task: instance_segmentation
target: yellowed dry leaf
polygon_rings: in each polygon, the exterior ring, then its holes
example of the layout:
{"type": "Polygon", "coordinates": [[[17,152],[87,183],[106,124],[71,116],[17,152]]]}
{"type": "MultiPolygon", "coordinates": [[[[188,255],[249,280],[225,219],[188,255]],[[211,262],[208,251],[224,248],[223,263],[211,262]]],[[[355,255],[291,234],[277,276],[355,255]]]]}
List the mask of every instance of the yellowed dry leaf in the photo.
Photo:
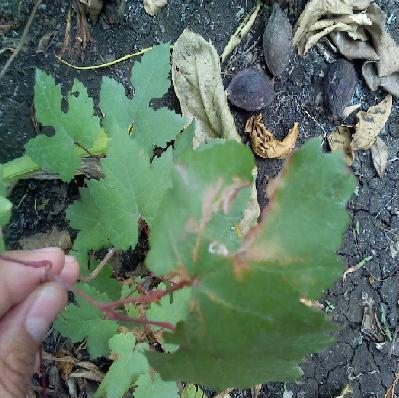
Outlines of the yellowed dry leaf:
{"type": "Polygon", "coordinates": [[[373,145],[379,133],[385,125],[391,112],[392,106],[392,96],[390,94],[378,104],[370,107],[367,111],[362,111],[357,113],[357,117],[359,121],[356,125],[356,131],[352,138],[351,146],[353,150],[368,149],[373,145]]]}
{"type": "MultiPolygon", "coordinates": [[[[172,59],[172,79],[175,92],[179,100],[183,116],[190,122],[195,118],[196,126],[195,135],[193,141],[193,147],[195,148],[213,138],[223,138],[242,142],[237,131],[234,120],[228,105],[221,75],[221,69],[219,56],[214,46],[205,40],[202,36],[185,29],[174,45],[172,59]]],[[[260,209],[257,201],[256,178],[257,172],[256,166],[252,172],[254,178],[254,182],[251,192],[249,202],[239,226],[240,233],[245,234],[256,223],[260,213],[260,209]]]]}
{"type": "Polygon", "coordinates": [[[353,113],[358,110],[361,106],[360,104],[353,104],[355,105],[351,105],[344,108],[342,115],[343,118],[345,119],[351,115],[353,113]]]}
{"type": "Polygon", "coordinates": [[[259,156],[263,158],[275,158],[284,159],[291,153],[295,145],[299,132],[299,124],[296,122],[287,135],[282,141],[276,139],[272,133],[268,130],[266,128],[263,123],[263,118],[262,114],[257,116],[253,116],[248,119],[245,126],[245,131],[250,137],[253,150],[259,156]]]}
{"type": "Polygon", "coordinates": [[[394,96],[399,97],[399,72],[393,74],[389,76],[379,77],[378,75],[376,63],[372,61],[364,62],[362,69],[362,75],[371,91],[376,91],[379,87],[383,87],[386,91],[394,96]]]}
{"type": "Polygon", "coordinates": [[[367,41],[354,40],[350,38],[347,32],[332,32],[329,37],[338,50],[343,55],[348,59],[358,59],[375,60],[375,61],[379,60],[379,57],[371,43],[367,41]]]}
{"type": "Polygon", "coordinates": [[[350,1],[340,0],[334,0],[330,1],[322,0],[310,0],[306,5],[305,9],[301,14],[295,26],[295,31],[293,41],[294,45],[297,45],[303,37],[308,31],[309,26],[313,25],[317,21],[324,15],[349,15],[353,13],[353,7],[350,1]]]}
{"type": "Polygon", "coordinates": [[[377,137],[374,143],[370,148],[373,162],[375,168],[377,172],[380,177],[383,177],[388,161],[388,148],[384,141],[379,137],[377,137]]]}
{"type": "Polygon", "coordinates": [[[353,391],[349,384],[347,384],[342,391],[340,395],[335,398],[349,398],[353,392],[353,391]]]}
{"type": "Polygon", "coordinates": [[[149,14],[149,15],[154,16],[167,4],[167,0],[144,0],[143,2],[145,11],[149,14]]]}
{"type": "Polygon", "coordinates": [[[347,165],[349,166],[353,164],[354,156],[354,152],[351,146],[352,136],[353,130],[354,130],[353,126],[342,125],[338,127],[335,131],[328,136],[327,137],[331,151],[343,151],[345,155],[345,160],[347,165]]]}

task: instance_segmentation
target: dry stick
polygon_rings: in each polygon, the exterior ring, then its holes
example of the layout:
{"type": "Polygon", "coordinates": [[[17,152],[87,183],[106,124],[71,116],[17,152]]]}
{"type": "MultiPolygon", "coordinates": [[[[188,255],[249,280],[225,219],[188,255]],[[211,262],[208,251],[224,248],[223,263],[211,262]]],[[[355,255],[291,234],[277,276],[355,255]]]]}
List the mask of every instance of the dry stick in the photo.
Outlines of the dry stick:
{"type": "Polygon", "coordinates": [[[90,275],[86,276],[81,276],[80,275],[79,280],[83,282],[89,282],[96,278],[103,269],[111,259],[114,255],[116,251],[114,248],[110,248],[108,252],[104,258],[99,264],[96,269],[93,270],[90,275]]]}
{"type": "Polygon", "coordinates": [[[15,50],[6,63],[0,72],[0,79],[4,76],[12,63],[22,49],[25,44],[28,34],[31,25],[34,19],[38,6],[41,4],[42,0],[37,0],[37,1],[34,6],[27,22],[24,29],[22,36],[15,50]]]}

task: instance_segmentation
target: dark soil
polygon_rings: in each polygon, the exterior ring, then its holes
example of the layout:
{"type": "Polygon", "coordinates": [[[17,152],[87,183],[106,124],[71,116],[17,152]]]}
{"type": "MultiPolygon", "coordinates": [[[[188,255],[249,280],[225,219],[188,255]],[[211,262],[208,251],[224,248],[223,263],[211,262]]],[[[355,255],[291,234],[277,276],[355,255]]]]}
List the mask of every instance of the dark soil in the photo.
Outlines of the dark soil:
{"type": "MultiPolygon", "coordinates": [[[[388,340],[395,340],[398,321],[398,278],[397,255],[393,249],[398,237],[398,175],[399,121],[398,102],[394,101],[392,115],[380,135],[388,145],[390,161],[384,178],[379,178],[372,164],[370,151],[359,152],[352,168],[358,179],[358,189],[348,206],[352,218],[339,253],[347,267],[354,266],[367,257],[372,256],[371,260],[358,270],[337,281],[321,299],[328,313],[340,325],[336,344],[321,353],[311,355],[301,366],[304,376],[296,383],[285,384],[277,381],[263,386],[261,397],[306,398],[324,398],[338,396],[346,384],[350,384],[355,398],[376,397],[383,398],[398,369],[399,349],[388,340]],[[374,335],[362,327],[363,313],[371,308],[376,311],[383,333],[382,337],[374,335]]],[[[101,76],[108,75],[124,83],[130,94],[131,90],[128,83],[131,61],[119,64],[111,68],[92,71],[77,71],[60,64],[53,56],[61,47],[66,22],[67,2],[58,0],[45,2],[40,8],[30,32],[29,43],[0,83],[0,128],[1,134],[0,163],[22,155],[24,151],[23,145],[36,134],[31,121],[34,73],[36,67],[49,71],[67,90],[76,76],[88,87],[91,95],[98,101],[101,76]],[[53,31],[55,35],[44,54],[34,53],[42,35],[53,31]]],[[[168,5],[154,18],[145,14],[141,0],[127,0],[126,8],[119,24],[110,24],[104,15],[96,25],[89,24],[94,40],[84,52],[84,61],[76,60],[72,51],[66,58],[88,65],[105,62],[159,42],[174,41],[186,26],[213,42],[220,53],[239,23],[239,18],[253,7],[255,1],[219,0],[168,1],[168,5]]],[[[280,137],[285,135],[295,120],[301,123],[298,146],[315,136],[325,137],[340,121],[329,120],[322,102],[322,79],[330,63],[338,56],[322,45],[317,45],[304,59],[293,53],[288,69],[281,78],[275,80],[276,100],[263,113],[266,126],[280,137]]],[[[77,183],[68,185],[55,181],[39,181],[30,180],[18,182],[11,198],[15,206],[11,224],[7,231],[9,247],[17,247],[20,237],[50,230],[54,224],[66,228],[65,207],[77,196],[77,183]]],[[[237,71],[249,66],[266,68],[262,57],[261,34],[270,12],[268,7],[263,12],[248,36],[222,67],[226,86],[237,71]]],[[[281,169],[282,161],[257,159],[259,173],[257,182],[259,203],[266,205],[265,190],[268,183],[281,169]]],[[[384,92],[371,93],[360,79],[359,67],[356,63],[359,79],[353,101],[366,109],[383,98],[384,92]]],[[[391,21],[399,20],[399,9],[395,0],[383,0],[379,2],[391,21]]],[[[23,23],[20,28],[0,38],[3,47],[8,47],[21,36],[23,23]]],[[[282,5],[289,13],[291,23],[295,22],[302,8],[300,2],[282,5]]],[[[33,1],[21,1],[17,20],[26,20],[33,1]]],[[[239,131],[250,114],[234,109],[234,113],[239,131]]],[[[172,93],[164,100],[170,107],[177,108],[178,102],[172,93]]],[[[399,40],[399,30],[393,21],[388,27],[395,39],[399,40]]],[[[235,397],[251,397],[249,391],[231,393],[235,397]]],[[[0,54],[0,66],[4,64],[10,52],[0,54]]],[[[4,12],[12,2],[3,2],[4,12]]],[[[248,138],[243,136],[244,142],[248,143],[248,138]]],[[[0,17],[7,17],[6,11],[0,17]]]]}

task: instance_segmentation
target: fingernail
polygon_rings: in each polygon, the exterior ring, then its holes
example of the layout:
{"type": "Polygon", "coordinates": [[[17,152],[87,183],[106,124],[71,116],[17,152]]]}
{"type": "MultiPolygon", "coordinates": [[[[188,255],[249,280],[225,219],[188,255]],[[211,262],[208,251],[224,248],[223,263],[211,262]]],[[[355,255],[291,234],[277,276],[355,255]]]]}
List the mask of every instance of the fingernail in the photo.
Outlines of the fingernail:
{"type": "Polygon", "coordinates": [[[37,253],[43,253],[56,252],[60,251],[60,248],[54,247],[45,247],[47,248],[42,248],[34,250],[33,251],[37,253]]]}
{"type": "Polygon", "coordinates": [[[44,337],[51,323],[56,315],[58,308],[57,302],[58,303],[62,294],[59,288],[52,286],[46,286],[39,292],[28,313],[25,322],[25,327],[28,334],[36,341],[41,341],[44,337]]]}
{"type": "Polygon", "coordinates": [[[65,264],[70,264],[76,261],[76,258],[74,256],[66,255],[65,256],[65,261],[64,259],[65,264]]]}

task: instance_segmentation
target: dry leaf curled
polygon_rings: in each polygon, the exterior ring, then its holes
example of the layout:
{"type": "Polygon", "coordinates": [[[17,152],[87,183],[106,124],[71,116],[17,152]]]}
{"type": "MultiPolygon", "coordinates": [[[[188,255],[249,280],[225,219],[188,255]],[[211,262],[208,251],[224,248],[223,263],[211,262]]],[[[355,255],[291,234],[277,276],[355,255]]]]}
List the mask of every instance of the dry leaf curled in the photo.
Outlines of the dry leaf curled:
{"type": "Polygon", "coordinates": [[[167,4],[167,0],[144,0],[143,5],[144,3],[144,8],[145,10],[149,15],[154,16],[167,4]]]}
{"type": "Polygon", "coordinates": [[[347,165],[349,166],[353,164],[354,156],[354,152],[351,146],[352,136],[354,128],[351,126],[342,125],[337,128],[334,132],[327,136],[327,138],[331,151],[343,151],[345,155],[345,160],[347,165]]]}
{"type": "Polygon", "coordinates": [[[383,140],[379,137],[377,137],[374,143],[370,148],[373,162],[375,168],[377,172],[380,177],[383,177],[388,161],[388,150],[387,146],[383,140]]]}
{"type": "Polygon", "coordinates": [[[370,107],[367,111],[363,111],[356,113],[359,120],[356,126],[356,131],[352,138],[351,147],[352,145],[353,150],[368,149],[373,145],[379,133],[385,125],[391,112],[392,106],[392,96],[390,94],[378,104],[370,107]]]}
{"type": "Polygon", "coordinates": [[[250,137],[253,150],[259,156],[263,158],[273,158],[284,159],[291,153],[295,145],[299,132],[299,124],[296,122],[289,132],[287,136],[281,141],[275,138],[273,134],[268,130],[266,128],[263,123],[263,118],[262,114],[257,116],[253,116],[248,119],[245,126],[245,131],[250,137]]]}

